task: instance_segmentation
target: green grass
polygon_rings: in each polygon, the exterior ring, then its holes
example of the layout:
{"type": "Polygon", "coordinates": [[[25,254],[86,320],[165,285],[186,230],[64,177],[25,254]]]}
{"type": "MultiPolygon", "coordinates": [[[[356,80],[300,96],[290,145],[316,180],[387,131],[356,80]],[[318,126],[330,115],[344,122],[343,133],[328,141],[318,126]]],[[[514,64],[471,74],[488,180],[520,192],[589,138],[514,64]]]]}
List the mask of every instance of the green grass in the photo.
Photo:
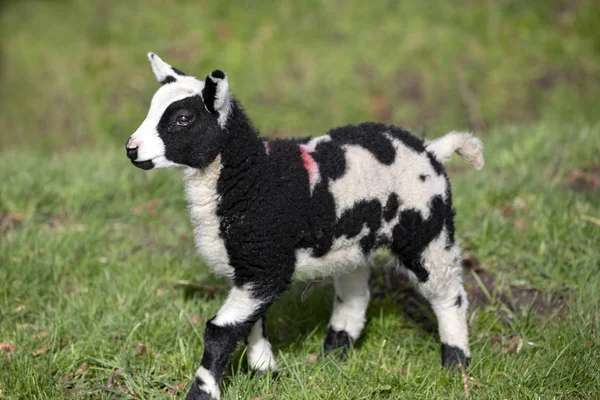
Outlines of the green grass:
{"type": "MultiPolygon", "coordinates": [[[[458,231],[470,260],[484,271],[466,273],[473,306],[470,313],[473,359],[468,383],[473,398],[596,398],[600,392],[600,227],[599,166],[600,142],[600,3],[594,0],[460,1],[453,2],[328,0],[231,2],[134,0],[123,2],[100,0],[39,1],[1,1],[0,8],[0,399],[139,398],[182,397],[202,354],[203,323],[215,313],[226,295],[225,283],[213,277],[196,253],[178,171],[142,171],[132,167],[122,153],[125,140],[142,122],[157,86],[144,53],[152,50],[182,70],[201,77],[217,67],[227,72],[234,92],[263,133],[270,136],[314,136],[334,126],[369,120],[393,123],[429,138],[454,129],[474,129],[486,142],[486,168],[480,172],[469,171],[459,161],[451,165],[458,231]],[[181,280],[198,282],[204,289],[196,292],[176,284],[181,280]]],[[[241,345],[225,378],[224,399],[332,399],[465,398],[461,376],[441,370],[435,321],[423,303],[399,291],[373,299],[363,338],[345,361],[330,356],[313,362],[306,355],[319,353],[331,309],[332,291],[328,285],[312,291],[306,302],[299,301],[305,285],[299,282],[269,312],[267,325],[281,372],[279,379],[249,378],[241,345]]],[[[385,279],[378,277],[373,292],[381,292],[385,279]]]]}
{"type": "MultiPolygon", "coordinates": [[[[0,251],[0,342],[14,344],[16,351],[0,352],[0,398],[14,399],[109,398],[168,398],[172,392],[182,397],[202,354],[203,323],[216,312],[227,293],[223,282],[212,277],[195,252],[178,171],[142,171],[131,167],[121,151],[90,152],[56,156],[4,155],[0,160],[0,213],[3,217],[0,251]],[[180,280],[197,281],[208,288],[203,295],[190,295],[190,291],[175,284],[180,280]]],[[[483,172],[467,171],[459,161],[451,165],[459,236],[466,236],[463,246],[474,254],[486,271],[496,276],[499,289],[504,282],[539,292],[539,296],[567,292],[562,308],[541,316],[527,307],[514,313],[493,294],[488,305],[470,310],[473,360],[469,385],[473,398],[595,398],[600,391],[600,281],[598,277],[600,226],[583,216],[599,218],[600,202],[597,192],[573,191],[568,185],[572,170],[590,171],[599,164],[600,127],[578,128],[539,124],[524,128],[494,129],[485,140],[487,163],[483,172]],[[513,334],[524,341],[520,352],[509,346],[513,334]]],[[[298,283],[269,311],[267,326],[281,372],[277,381],[248,375],[241,345],[225,379],[224,398],[331,399],[464,398],[461,374],[448,373],[440,367],[438,334],[430,330],[431,312],[424,311],[425,321],[407,316],[408,306],[393,295],[373,300],[368,312],[369,321],[361,341],[345,361],[329,356],[312,363],[306,356],[319,353],[331,307],[332,289],[328,286],[313,290],[304,304],[300,299],[304,284],[298,283]]]]}

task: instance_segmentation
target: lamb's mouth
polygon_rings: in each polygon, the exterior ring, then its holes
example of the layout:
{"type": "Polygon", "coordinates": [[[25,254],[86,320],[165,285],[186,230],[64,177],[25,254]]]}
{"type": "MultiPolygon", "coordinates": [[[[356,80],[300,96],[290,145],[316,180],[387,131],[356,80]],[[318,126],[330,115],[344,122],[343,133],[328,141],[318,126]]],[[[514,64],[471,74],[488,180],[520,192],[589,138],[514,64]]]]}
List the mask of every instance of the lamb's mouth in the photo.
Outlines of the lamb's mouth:
{"type": "Polygon", "coordinates": [[[132,160],[132,164],[139,168],[143,169],[144,170],[150,170],[150,169],[154,168],[154,164],[152,160],[140,161],[136,161],[132,160]]]}

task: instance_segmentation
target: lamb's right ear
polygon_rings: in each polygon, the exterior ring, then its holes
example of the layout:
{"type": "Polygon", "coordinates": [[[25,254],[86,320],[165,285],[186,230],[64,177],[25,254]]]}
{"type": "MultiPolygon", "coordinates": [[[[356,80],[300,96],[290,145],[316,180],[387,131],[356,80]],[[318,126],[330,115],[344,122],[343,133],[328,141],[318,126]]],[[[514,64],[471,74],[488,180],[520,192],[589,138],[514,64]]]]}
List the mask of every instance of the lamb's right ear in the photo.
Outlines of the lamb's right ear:
{"type": "Polygon", "coordinates": [[[230,109],[231,97],[228,87],[228,82],[226,74],[220,70],[215,70],[205,78],[205,85],[202,91],[203,100],[208,111],[212,113],[218,113],[220,122],[226,120],[230,109]]]}
{"type": "Polygon", "coordinates": [[[159,57],[155,54],[149,51],[148,57],[153,71],[157,79],[161,84],[165,84],[175,82],[177,78],[182,76],[186,76],[186,74],[174,67],[165,62],[159,57]]]}

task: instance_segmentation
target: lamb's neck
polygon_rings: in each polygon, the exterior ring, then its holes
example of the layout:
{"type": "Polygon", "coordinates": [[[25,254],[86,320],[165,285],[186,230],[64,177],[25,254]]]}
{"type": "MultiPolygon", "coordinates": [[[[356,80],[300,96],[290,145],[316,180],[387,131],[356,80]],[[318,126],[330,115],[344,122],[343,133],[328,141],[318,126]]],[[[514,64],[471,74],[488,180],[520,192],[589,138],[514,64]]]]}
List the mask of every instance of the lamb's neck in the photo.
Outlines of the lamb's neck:
{"type": "Polygon", "coordinates": [[[222,167],[217,187],[219,194],[219,214],[223,216],[229,215],[234,216],[247,212],[248,202],[256,198],[260,189],[260,183],[264,178],[268,162],[266,151],[263,142],[239,105],[234,102],[232,113],[223,132],[225,136],[220,154],[222,167]]]}
{"type": "Polygon", "coordinates": [[[209,166],[201,170],[189,167],[184,170],[184,180],[188,204],[191,210],[197,206],[201,207],[216,206],[216,202],[218,197],[217,192],[217,185],[221,171],[222,166],[221,161],[221,157],[219,154],[209,166]]]}
{"type": "Polygon", "coordinates": [[[259,163],[265,156],[265,150],[262,140],[258,137],[258,133],[250,121],[243,109],[237,101],[233,98],[231,107],[231,111],[226,123],[223,133],[225,136],[221,150],[223,170],[235,170],[239,168],[246,170],[251,166],[259,163]]]}
{"type": "Polygon", "coordinates": [[[223,200],[219,194],[235,191],[237,195],[242,196],[252,188],[251,183],[256,181],[256,176],[261,173],[266,160],[266,152],[262,141],[243,110],[236,101],[232,100],[231,113],[222,132],[223,138],[219,154],[209,166],[201,170],[187,167],[184,176],[189,207],[215,205],[219,200],[223,200]]]}

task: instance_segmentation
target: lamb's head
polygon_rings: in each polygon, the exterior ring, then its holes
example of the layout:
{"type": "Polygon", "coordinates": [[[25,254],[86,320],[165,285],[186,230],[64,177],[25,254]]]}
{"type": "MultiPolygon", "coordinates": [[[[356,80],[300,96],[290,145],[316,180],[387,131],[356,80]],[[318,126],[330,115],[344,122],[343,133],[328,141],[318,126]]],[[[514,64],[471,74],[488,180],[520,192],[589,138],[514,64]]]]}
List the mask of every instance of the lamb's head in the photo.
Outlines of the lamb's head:
{"type": "Polygon", "coordinates": [[[201,169],[207,166],[217,157],[223,138],[223,130],[232,107],[232,101],[226,76],[221,70],[215,70],[203,81],[187,75],[163,61],[153,53],[149,53],[148,57],[157,80],[162,84],[153,97],[147,117],[138,129],[126,142],[127,155],[135,166],[143,169],[162,168],[181,166],[188,166],[201,169]]]}

